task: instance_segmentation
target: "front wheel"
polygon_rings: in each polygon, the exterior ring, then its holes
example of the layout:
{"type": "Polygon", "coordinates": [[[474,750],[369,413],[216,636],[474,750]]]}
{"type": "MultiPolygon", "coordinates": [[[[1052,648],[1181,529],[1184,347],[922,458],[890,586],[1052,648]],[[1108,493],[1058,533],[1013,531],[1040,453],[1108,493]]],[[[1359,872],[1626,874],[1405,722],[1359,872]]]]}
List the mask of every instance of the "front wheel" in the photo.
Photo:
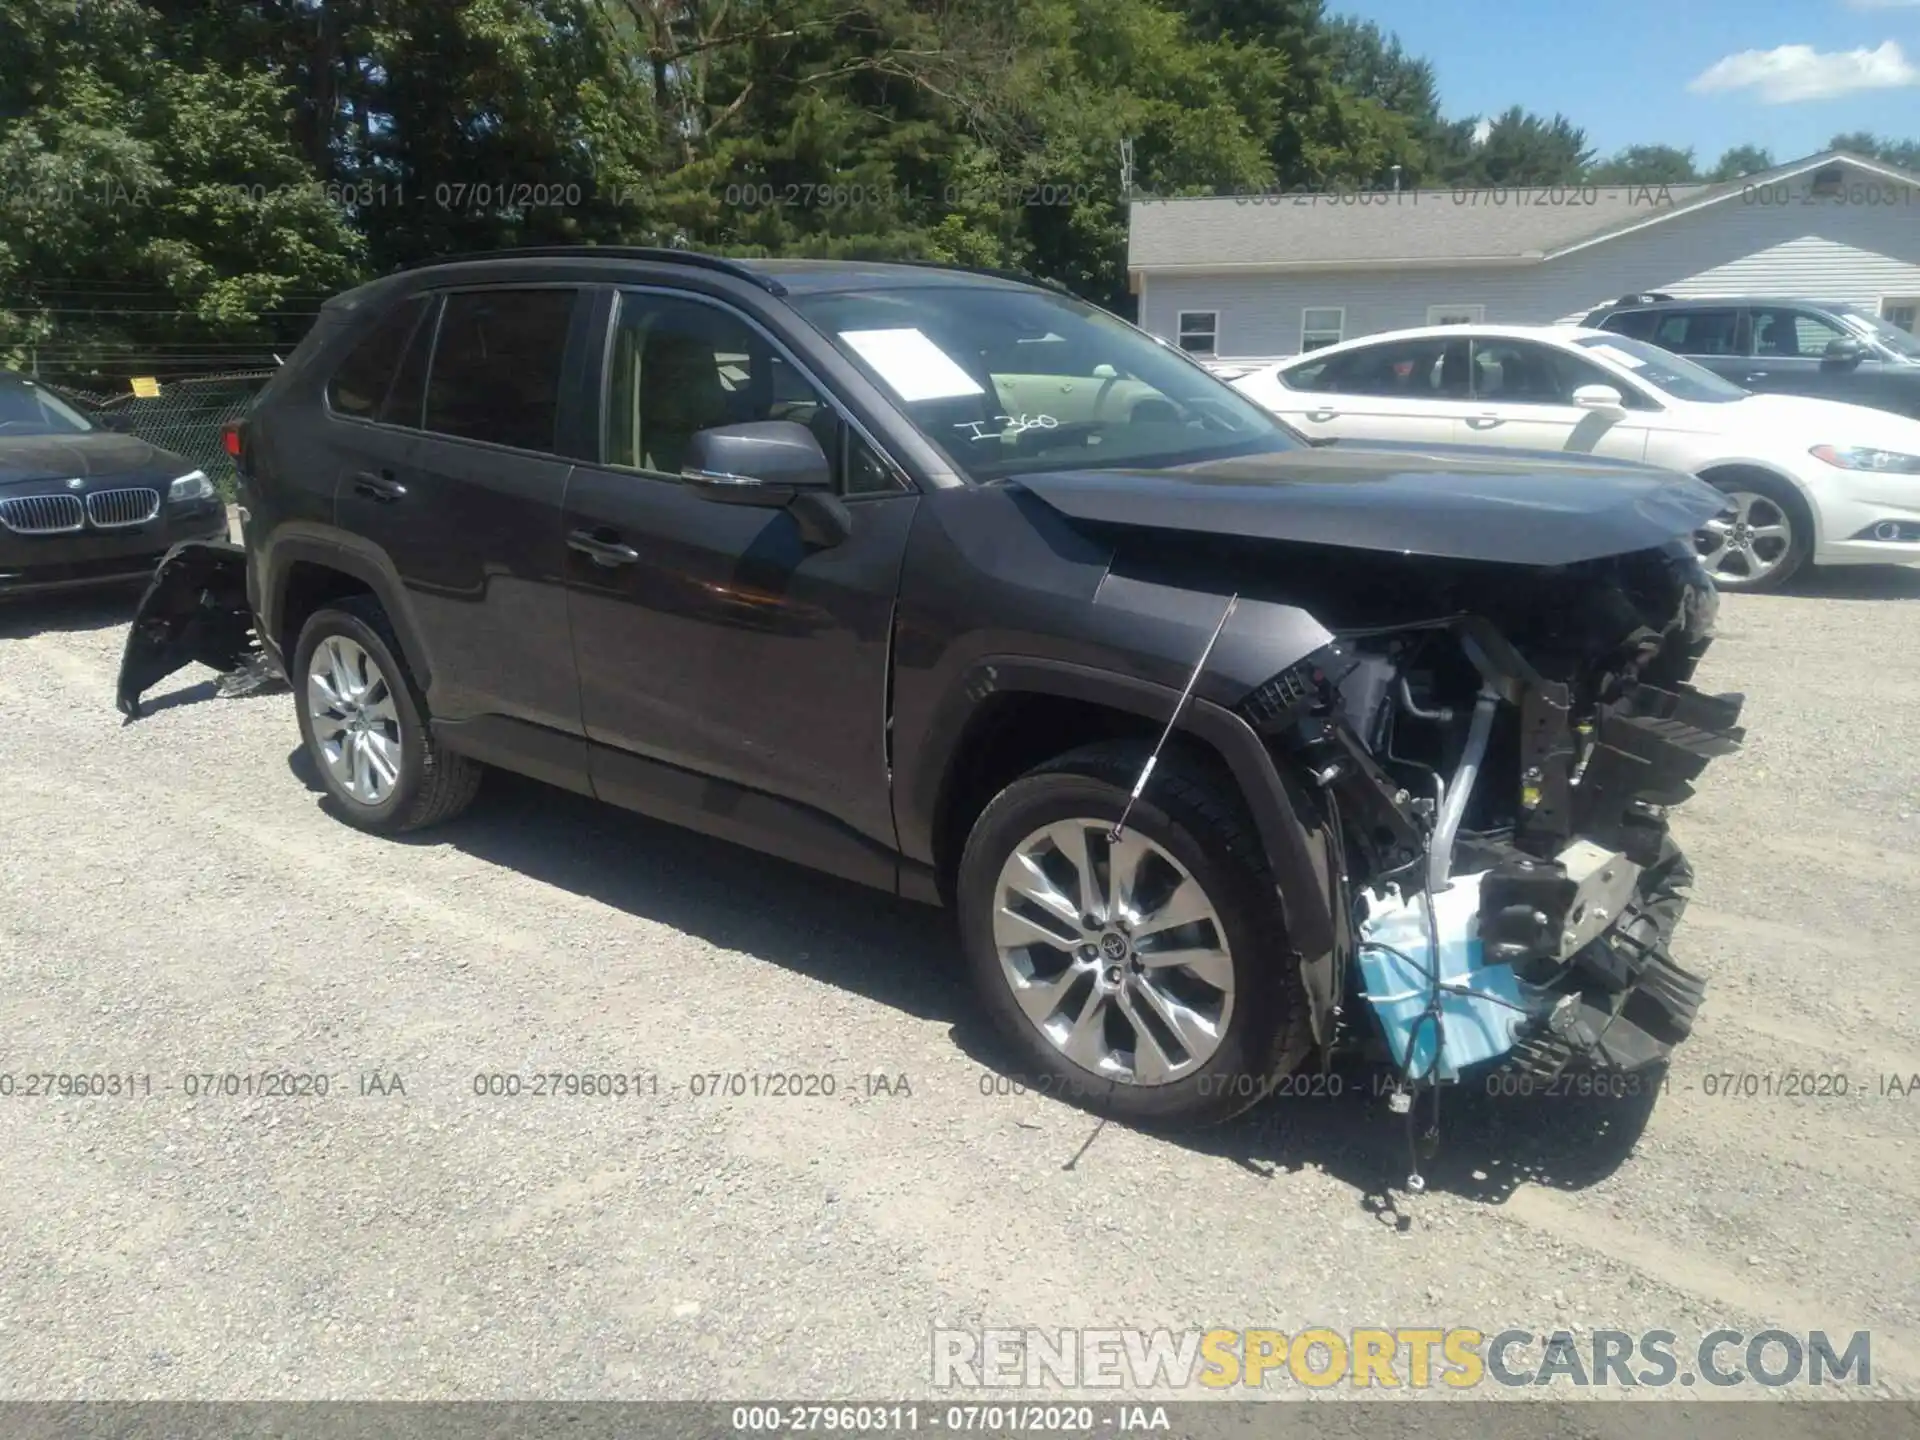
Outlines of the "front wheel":
{"type": "Polygon", "coordinates": [[[1297,963],[1286,947],[1283,915],[1249,816],[1228,785],[1176,756],[1165,757],[1117,841],[1111,834],[1147,752],[1142,745],[1102,744],[1065,755],[1009,785],[978,817],[963,853],[956,890],[963,944],[975,983],[1000,1032],[1014,1048],[1032,1086],[1132,1123],[1178,1126],[1222,1121],[1262,1098],[1311,1048],[1308,1008],[1297,963]]]}
{"type": "Polygon", "coordinates": [[[1728,496],[1732,506],[1695,533],[1700,561],[1720,590],[1764,593],[1779,588],[1804,566],[1812,548],[1812,521],[1797,493],[1781,482],[1759,475],[1741,475],[1710,481],[1728,496]]]}

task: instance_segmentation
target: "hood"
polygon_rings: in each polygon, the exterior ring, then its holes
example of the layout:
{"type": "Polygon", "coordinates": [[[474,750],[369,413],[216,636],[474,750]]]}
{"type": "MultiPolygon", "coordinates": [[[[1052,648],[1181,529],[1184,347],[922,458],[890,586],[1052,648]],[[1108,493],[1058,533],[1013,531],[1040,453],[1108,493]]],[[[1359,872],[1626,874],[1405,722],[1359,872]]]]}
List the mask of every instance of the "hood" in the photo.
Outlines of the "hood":
{"type": "Polygon", "coordinates": [[[0,432],[0,486],[29,481],[147,477],[170,479],[194,469],[190,462],[130,435],[104,431],[80,434],[13,436],[0,432]]]}
{"type": "Polygon", "coordinates": [[[1371,450],[1343,445],[1238,458],[1166,470],[1065,471],[1019,476],[1015,482],[1070,519],[1120,525],[1202,532],[1459,560],[1554,566],[1655,548],[1693,531],[1727,504],[1720,492],[1685,475],[1641,466],[1558,458],[1546,453],[1427,450],[1371,450]]]}
{"type": "Polygon", "coordinates": [[[1859,446],[1920,454],[1920,422],[1885,410],[1833,400],[1794,395],[1766,393],[1753,395],[1728,405],[1712,406],[1713,411],[1731,412],[1737,424],[1721,429],[1756,430],[1796,447],[1801,454],[1814,445],[1859,446]]]}

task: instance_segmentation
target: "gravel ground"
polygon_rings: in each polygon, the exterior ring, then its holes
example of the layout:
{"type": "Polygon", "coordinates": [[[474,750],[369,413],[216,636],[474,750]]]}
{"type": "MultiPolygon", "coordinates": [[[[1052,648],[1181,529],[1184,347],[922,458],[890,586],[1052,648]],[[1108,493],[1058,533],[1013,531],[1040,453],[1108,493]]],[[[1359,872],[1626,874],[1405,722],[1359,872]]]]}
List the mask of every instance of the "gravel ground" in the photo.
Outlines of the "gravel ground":
{"type": "Polygon", "coordinates": [[[1920,979],[1909,954],[1920,861],[1920,570],[1818,576],[1791,597],[1730,598],[1703,684],[1748,692],[1749,747],[1712,767],[1677,828],[1701,876],[1679,948],[1712,982],[1704,1015],[1656,1106],[1455,1097],[1425,1195],[1407,1198],[1401,1133],[1357,1077],[1339,1100],[1273,1102],[1228,1128],[1183,1143],[1129,1132],[1034,1095],[989,1095],[997,1053],[980,1032],[942,916],[497,774],[467,818],[407,843],[367,838],[328,817],[310,780],[286,693],[221,700],[198,670],[162,683],[148,718],[123,729],[110,701],[129,599],[44,601],[0,610],[0,1069],[150,1075],[151,1096],[0,1101],[0,1398],[723,1398],[929,1395],[929,1325],[1274,1327],[1442,1324],[1543,1329],[1872,1331],[1874,1394],[1920,1395],[1920,1100],[1883,1096],[1880,1076],[1920,1074],[1920,979]],[[476,1074],[551,1070],[657,1075],[661,1093],[643,1099],[481,1098],[476,1074]],[[188,1074],[281,1071],[330,1075],[325,1099],[188,1098],[188,1074]],[[832,1098],[694,1098],[692,1076],[731,1071],[831,1074],[832,1098]],[[1847,1098],[1707,1095],[1710,1074],[1844,1072],[1847,1098]]]}

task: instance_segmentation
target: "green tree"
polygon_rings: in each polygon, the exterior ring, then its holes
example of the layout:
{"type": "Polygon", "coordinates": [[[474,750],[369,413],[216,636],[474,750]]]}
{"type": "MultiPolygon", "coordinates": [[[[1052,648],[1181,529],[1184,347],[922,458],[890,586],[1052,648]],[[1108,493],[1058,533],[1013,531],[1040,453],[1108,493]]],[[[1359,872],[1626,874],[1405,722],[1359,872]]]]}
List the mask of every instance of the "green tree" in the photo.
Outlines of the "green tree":
{"type": "Polygon", "coordinates": [[[1775,162],[1770,152],[1763,148],[1749,145],[1728,148],[1704,178],[1717,183],[1724,183],[1773,169],[1775,162]]]}
{"type": "Polygon", "coordinates": [[[1920,141],[1902,141],[1891,138],[1882,138],[1868,132],[1852,132],[1835,136],[1827,145],[1829,150],[1843,151],[1905,169],[1920,171],[1920,141]]]}
{"type": "Polygon", "coordinates": [[[1651,186],[1692,183],[1699,179],[1692,150],[1662,145],[1640,145],[1626,148],[1617,154],[1595,164],[1588,172],[1587,183],[1602,185],[1644,185],[1651,186]]]}
{"type": "Polygon", "coordinates": [[[170,36],[151,10],[130,0],[91,0],[79,6],[20,0],[0,19],[0,52],[8,56],[0,97],[0,363],[29,364],[68,380],[125,376],[134,364],[149,372],[213,368],[245,351],[257,360],[298,334],[316,296],[349,283],[359,271],[360,242],[345,213],[320,190],[290,139],[287,97],[268,75],[209,71],[169,51],[170,36]]]}
{"type": "Polygon", "coordinates": [[[1448,184],[1480,187],[1569,185],[1581,183],[1594,157],[1583,131],[1564,116],[1543,117],[1516,106],[1489,121],[1473,118],[1453,122],[1444,133],[1441,166],[1448,184]],[[1487,128],[1483,139],[1475,135],[1483,122],[1487,128]]]}

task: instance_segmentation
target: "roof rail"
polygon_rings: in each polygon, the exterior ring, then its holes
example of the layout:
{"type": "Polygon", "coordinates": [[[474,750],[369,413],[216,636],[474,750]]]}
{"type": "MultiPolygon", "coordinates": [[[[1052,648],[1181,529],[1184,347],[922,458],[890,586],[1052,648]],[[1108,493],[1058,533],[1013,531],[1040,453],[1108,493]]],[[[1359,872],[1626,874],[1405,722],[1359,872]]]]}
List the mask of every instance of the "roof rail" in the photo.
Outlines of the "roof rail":
{"type": "Polygon", "coordinates": [[[484,260],[550,258],[604,258],[673,263],[720,272],[750,282],[779,297],[789,293],[775,278],[740,261],[696,251],[665,247],[577,244],[518,247],[453,255],[402,267],[404,272],[435,266],[484,260]]]}
{"type": "Polygon", "coordinates": [[[1674,299],[1673,295],[1664,292],[1645,292],[1629,294],[1621,297],[1615,304],[1642,304],[1670,302],[1674,299]]]}
{"type": "Polygon", "coordinates": [[[964,265],[937,261],[913,260],[887,260],[874,263],[893,264],[979,275],[1052,290],[1071,297],[1073,292],[1061,282],[1011,269],[964,265]]]}

